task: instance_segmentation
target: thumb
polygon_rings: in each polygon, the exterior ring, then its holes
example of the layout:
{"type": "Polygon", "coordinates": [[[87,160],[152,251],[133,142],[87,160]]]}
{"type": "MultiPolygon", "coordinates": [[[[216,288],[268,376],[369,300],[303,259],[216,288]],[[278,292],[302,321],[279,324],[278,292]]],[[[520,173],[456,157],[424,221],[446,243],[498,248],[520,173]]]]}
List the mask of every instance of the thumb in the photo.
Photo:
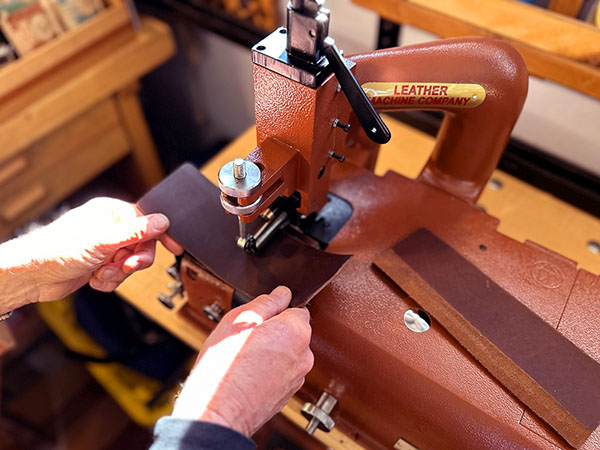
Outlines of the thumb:
{"type": "Polygon", "coordinates": [[[252,311],[260,315],[263,319],[265,321],[282,312],[289,306],[292,296],[290,289],[284,286],[278,286],[269,294],[262,295],[253,300],[240,308],[244,311],[252,311]]]}
{"type": "Polygon", "coordinates": [[[169,220],[164,214],[151,214],[150,215],[137,217],[115,225],[106,230],[101,239],[98,243],[103,246],[113,247],[115,250],[123,247],[157,238],[165,232],[169,226],[169,220]]]}

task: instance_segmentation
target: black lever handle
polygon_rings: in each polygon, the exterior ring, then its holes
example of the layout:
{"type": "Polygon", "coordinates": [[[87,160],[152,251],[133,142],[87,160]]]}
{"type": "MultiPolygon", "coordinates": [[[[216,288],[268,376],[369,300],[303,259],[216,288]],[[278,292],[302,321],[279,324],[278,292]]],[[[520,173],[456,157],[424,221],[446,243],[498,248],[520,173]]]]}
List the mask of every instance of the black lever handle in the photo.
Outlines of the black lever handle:
{"type": "Polygon", "coordinates": [[[376,143],[383,144],[388,142],[391,137],[391,133],[375,109],[356,79],[344,62],[332,39],[328,37],[324,43],[324,53],[335,74],[342,89],[354,111],[361,125],[369,138],[376,143]]]}

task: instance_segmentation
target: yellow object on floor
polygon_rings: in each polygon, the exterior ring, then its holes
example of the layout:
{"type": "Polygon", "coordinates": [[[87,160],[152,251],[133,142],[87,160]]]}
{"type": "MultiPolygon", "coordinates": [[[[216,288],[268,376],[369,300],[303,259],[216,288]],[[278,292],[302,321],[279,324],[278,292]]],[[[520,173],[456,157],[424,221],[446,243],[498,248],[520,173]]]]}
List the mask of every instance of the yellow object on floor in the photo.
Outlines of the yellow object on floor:
{"type": "MultiPolygon", "coordinates": [[[[172,410],[172,401],[178,390],[177,385],[163,393],[157,401],[150,406],[148,404],[163,388],[162,383],[137,372],[119,363],[109,362],[105,363],[87,362],[86,367],[95,379],[113,398],[134,421],[141,426],[150,427],[161,417],[169,414],[172,410]]],[[[96,343],[77,323],[74,308],[72,296],[56,302],[41,303],[37,305],[38,311],[42,318],[69,350],[96,358],[103,358],[107,356],[105,350],[96,343]]]]}

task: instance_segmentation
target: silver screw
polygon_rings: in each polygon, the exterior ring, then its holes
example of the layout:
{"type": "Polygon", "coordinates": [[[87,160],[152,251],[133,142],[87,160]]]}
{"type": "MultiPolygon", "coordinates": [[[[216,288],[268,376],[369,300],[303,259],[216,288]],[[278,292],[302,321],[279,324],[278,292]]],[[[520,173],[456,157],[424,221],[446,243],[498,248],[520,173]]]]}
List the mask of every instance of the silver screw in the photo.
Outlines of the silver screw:
{"type": "Polygon", "coordinates": [[[430,324],[419,314],[411,309],[410,309],[405,312],[404,317],[404,322],[407,328],[412,331],[418,333],[422,333],[428,331],[430,328],[430,324]]]}
{"type": "Polygon", "coordinates": [[[351,126],[350,124],[346,124],[341,122],[338,118],[335,118],[333,122],[332,123],[332,127],[336,127],[341,128],[344,132],[348,132],[351,126]]]}
{"type": "Polygon", "coordinates": [[[233,162],[233,174],[235,179],[240,180],[244,179],[246,176],[246,170],[245,163],[244,159],[240,158],[235,158],[233,162]]]}
{"type": "Polygon", "coordinates": [[[595,255],[600,255],[600,243],[592,240],[587,243],[587,247],[588,251],[595,255]]]}
{"type": "Polygon", "coordinates": [[[489,180],[488,185],[491,190],[498,191],[502,189],[503,187],[503,182],[497,179],[493,178],[489,180]]]}
{"type": "Polygon", "coordinates": [[[223,309],[218,302],[213,302],[212,304],[204,306],[202,309],[205,315],[212,321],[219,323],[222,318],[224,313],[223,309]]]}

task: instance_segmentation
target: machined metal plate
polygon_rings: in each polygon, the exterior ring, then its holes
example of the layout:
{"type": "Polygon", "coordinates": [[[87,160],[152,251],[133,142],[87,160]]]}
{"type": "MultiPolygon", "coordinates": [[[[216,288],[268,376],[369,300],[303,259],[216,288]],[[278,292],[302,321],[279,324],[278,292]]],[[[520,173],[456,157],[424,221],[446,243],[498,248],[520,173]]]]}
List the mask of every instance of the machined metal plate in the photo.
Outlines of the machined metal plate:
{"type": "Polygon", "coordinates": [[[307,222],[302,224],[301,227],[305,233],[319,242],[321,249],[325,249],[352,215],[353,210],[350,203],[334,194],[329,192],[326,205],[314,216],[310,218],[307,222]]]}
{"type": "Polygon", "coordinates": [[[326,78],[332,73],[332,69],[327,59],[323,57],[316,65],[307,65],[302,66],[298,61],[290,61],[287,52],[287,31],[285,27],[280,27],[257,44],[252,49],[252,59],[253,63],[257,64],[311,88],[315,88],[321,85],[326,78]]]}

